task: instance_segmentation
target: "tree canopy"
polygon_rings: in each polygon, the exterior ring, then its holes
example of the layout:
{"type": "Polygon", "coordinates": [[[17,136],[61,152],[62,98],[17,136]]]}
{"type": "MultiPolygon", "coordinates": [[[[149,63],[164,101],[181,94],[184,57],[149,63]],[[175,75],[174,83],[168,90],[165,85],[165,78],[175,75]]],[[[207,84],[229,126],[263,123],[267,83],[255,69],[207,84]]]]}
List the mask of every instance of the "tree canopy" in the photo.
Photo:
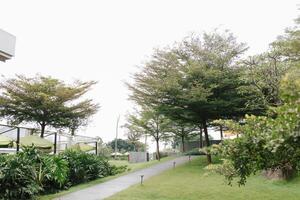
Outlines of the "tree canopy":
{"type": "Polygon", "coordinates": [[[245,184],[247,177],[256,172],[262,170],[281,173],[282,178],[288,179],[300,171],[300,150],[299,152],[300,143],[300,69],[299,28],[299,21],[297,25],[294,29],[289,29],[284,36],[279,37],[279,39],[272,43],[272,52],[277,54],[276,60],[269,61],[263,66],[257,65],[255,70],[267,69],[273,76],[264,75],[256,77],[259,82],[254,87],[266,89],[264,94],[268,105],[268,109],[264,116],[247,115],[242,125],[232,121],[223,121],[224,125],[237,132],[240,133],[240,137],[224,142],[221,147],[221,153],[227,160],[222,167],[228,170],[222,170],[230,183],[236,175],[239,179],[238,184],[245,184]]]}
{"type": "Polygon", "coordinates": [[[46,125],[57,128],[69,128],[73,129],[85,124],[84,122],[92,115],[97,112],[99,105],[92,102],[92,99],[80,100],[81,97],[90,90],[90,87],[97,83],[93,81],[83,82],[77,81],[70,85],[65,84],[63,81],[50,77],[37,75],[36,77],[30,78],[21,75],[17,75],[16,78],[13,78],[2,81],[0,86],[1,90],[0,101],[0,115],[8,120],[11,124],[19,124],[23,122],[31,122],[38,123],[41,128],[41,137],[45,136],[44,135],[46,125]]]}
{"type": "MultiPolygon", "coordinates": [[[[128,84],[129,88],[132,92],[130,98],[142,107],[148,107],[153,109],[172,120],[180,120],[200,126],[204,129],[205,138],[208,146],[210,145],[208,137],[207,127],[212,120],[222,118],[228,119],[241,117],[246,113],[260,113],[264,111],[266,107],[252,106],[246,106],[256,95],[253,91],[241,89],[249,84],[241,78],[241,73],[243,69],[237,65],[237,61],[242,53],[247,50],[246,44],[237,42],[236,38],[230,33],[226,32],[222,34],[214,32],[201,35],[192,35],[186,38],[180,43],[174,47],[156,50],[151,59],[143,66],[142,70],[134,75],[134,84],[128,84]]],[[[211,159],[208,154],[209,163],[211,159]]]]}
{"type": "Polygon", "coordinates": [[[293,68],[284,76],[281,82],[280,93],[283,103],[283,104],[277,107],[273,107],[270,111],[271,116],[258,116],[250,115],[245,117],[245,125],[241,125],[231,121],[225,121],[225,125],[235,131],[241,133],[240,137],[233,140],[229,140],[222,144],[222,155],[226,158],[230,160],[234,169],[234,173],[227,174],[227,178],[231,181],[236,176],[240,177],[239,184],[245,184],[247,177],[260,170],[281,170],[283,174],[284,178],[288,178],[294,174],[295,172],[300,170],[300,155],[299,151],[300,143],[300,76],[300,68],[293,68]]]}

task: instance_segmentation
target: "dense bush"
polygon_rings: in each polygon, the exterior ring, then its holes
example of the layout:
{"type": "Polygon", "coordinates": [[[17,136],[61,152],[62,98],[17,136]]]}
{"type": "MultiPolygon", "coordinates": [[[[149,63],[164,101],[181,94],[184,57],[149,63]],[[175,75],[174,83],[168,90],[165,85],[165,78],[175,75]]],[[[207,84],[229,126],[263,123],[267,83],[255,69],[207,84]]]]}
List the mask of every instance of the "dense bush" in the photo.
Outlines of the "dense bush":
{"type": "Polygon", "coordinates": [[[0,199],[21,199],[19,200],[31,199],[38,193],[43,189],[38,185],[37,180],[37,172],[34,165],[32,165],[32,161],[27,157],[25,153],[20,153],[17,155],[1,155],[0,158],[0,199]]]}
{"type": "Polygon", "coordinates": [[[280,90],[280,96],[283,103],[279,106],[268,109],[270,113],[268,116],[246,116],[244,125],[241,125],[233,121],[225,121],[224,124],[231,129],[242,134],[240,137],[233,140],[228,140],[223,142],[221,152],[225,158],[229,160],[233,167],[236,173],[226,177],[230,182],[235,176],[239,177],[238,184],[245,184],[248,177],[254,173],[262,170],[272,172],[278,172],[282,179],[288,179],[292,177],[300,171],[300,78],[300,68],[292,68],[283,78],[281,81],[280,90]]]}
{"type": "Polygon", "coordinates": [[[185,153],[185,155],[207,155],[201,151],[200,150],[199,148],[195,148],[185,153]]]}
{"type": "Polygon", "coordinates": [[[127,167],[129,166],[125,165],[119,166],[111,165],[110,170],[110,175],[114,175],[125,172],[125,171],[129,171],[131,169],[127,167]]]}
{"type": "Polygon", "coordinates": [[[53,191],[64,188],[65,184],[68,180],[68,172],[69,174],[68,162],[60,155],[51,155],[45,154],[33,147],[27,147],[29,148],[24,148],[22,153],[17,154],[17,156],[21,156],[21,155],[30,160],[32,166],[34,166],[36,173],[36,180],[38,184],[42,189],[42,191],[44,191],[48,192],[53,191]]]}
{"type": "Polygon", "coordinates": [[[106,159],[101,158],[103,157],[93,155],[78,151],[74,151],[70,150],[72,151],[67,151],[62,154],[63,158],[68,161],[69,169],[70,169],[69,178],[71,185],[74,185],[79,183],[84,182],[98,178],[104,177],[112,174],[110,169],[111,167],[106,159]]]}
{"type": "Polygon", "coordinates": [[[37,194],[50,193],[62,189],[64,189],[70,186],[91,180],[123,172],[127,170],[126,166],[117,167],[109,164],[107,160],[102,157],[93,154],[89,154],[79,151],[67,151],[58,155],[50,155],[42,153],[33,147],[23,149],[23,152],[13,155],[0,155],[0,199],[6,200],[9,199],[13,200],[18,199],[22,200],[25,199],[33,199],[37,194]]]}

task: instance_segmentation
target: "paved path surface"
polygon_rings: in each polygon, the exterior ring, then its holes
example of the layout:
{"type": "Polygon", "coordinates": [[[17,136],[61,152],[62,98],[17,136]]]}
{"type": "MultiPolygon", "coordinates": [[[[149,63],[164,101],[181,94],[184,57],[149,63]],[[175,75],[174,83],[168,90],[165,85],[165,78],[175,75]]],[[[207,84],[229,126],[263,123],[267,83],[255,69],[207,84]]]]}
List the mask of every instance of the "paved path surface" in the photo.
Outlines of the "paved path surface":
{"type": "Polygon", "coordinates": [[[141,177],[139,176],[144,175],[144,180],[145,180],[166,170],[173,168],[173,163],[176,162],[176,166],[185,163],[189,161],[189,156],[184,156],[182,157],[177,157],[172,160],[160,163],[155,165],[148,168],[142,169],[117,178],[97,185],[63,196],[55,199],[56,200],[100,200],[106,198],[115,194],[133,185],[140,183],[141,177]]]}

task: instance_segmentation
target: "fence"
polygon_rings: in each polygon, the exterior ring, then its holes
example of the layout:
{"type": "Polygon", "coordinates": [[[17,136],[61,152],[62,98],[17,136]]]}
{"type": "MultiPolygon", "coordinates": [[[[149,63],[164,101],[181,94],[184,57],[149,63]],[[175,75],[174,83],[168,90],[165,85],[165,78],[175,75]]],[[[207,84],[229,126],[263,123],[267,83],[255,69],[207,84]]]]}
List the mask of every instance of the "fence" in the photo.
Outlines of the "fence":
{"type": "MultiPolygon", "coordinates": [[[[60,152],[72,147],[76,144],[84,144],[89,146],[94,149],[95,154],[97,154],[98,148],[98,144],[99,138],[77,135],[73,136],[67,133],[60,131],[55,132],[47,131],[44,134],[44,140],[52,143],[51,150],[52,148],[52,153],[57,154],[55,153],[60,152]],[[89,145],[92,144],[93,146],[89,145]]],[[[0,124],[0,136],[4,136],[12,141],[13,145],[8,146],[4,148],[0,148],[0,153],[9,153],[16,152],[20,151],[21,147],[21,140],[27,136],[40,136],[40,130],[38,129],[25,127],[17,126],[6,125],[0,124]]],[[[80,148],[84,145],[78,145],[78,148],[80,148]]]]}

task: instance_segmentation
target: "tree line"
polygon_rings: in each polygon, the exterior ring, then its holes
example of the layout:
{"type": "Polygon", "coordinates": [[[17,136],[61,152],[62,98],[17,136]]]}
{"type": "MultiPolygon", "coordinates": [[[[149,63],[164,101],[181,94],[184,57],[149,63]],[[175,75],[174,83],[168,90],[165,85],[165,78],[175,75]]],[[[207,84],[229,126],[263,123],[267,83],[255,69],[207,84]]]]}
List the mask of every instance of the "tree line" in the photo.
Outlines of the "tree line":
{"type": "MultiPolygon", "coordinates": [[[[169,137],[179,136],[184,147],[184,141],[189,134],[198,130],[201,141],[203,132],[207,146],[210,146],[208,127],[217,125],[223,138],[223,130],[230,128],[224,124],[215,120],[232,120],[241,125],[245,124],[245,115],[269,116],[269,107],[277,107],[285,104],[280,95],[280,84],[284,75],[294,66],[299,67],[299,20],[297,20],[297,26],[287,30],[285,35],[281,36],[271,44],[269,50],[263,53],[248,57],[244,55],[248,48],[247,44],[239,42],[233,34],[228,31],[223,32],[215,31],[210,33],[192,34],[171,46],[155,49],[150,58],[140,66],[140,70],[133,75],[133,83],[126,83],[131,92],[130,98],[138,107],[137,111],[128,117],[128,127],[130,131],[152,136],[156,142],[158,159],[159,157],[159,142],[169,137]]],[[[207,154],[208,163],[211,163],[211,155],[207,154]]]]}

